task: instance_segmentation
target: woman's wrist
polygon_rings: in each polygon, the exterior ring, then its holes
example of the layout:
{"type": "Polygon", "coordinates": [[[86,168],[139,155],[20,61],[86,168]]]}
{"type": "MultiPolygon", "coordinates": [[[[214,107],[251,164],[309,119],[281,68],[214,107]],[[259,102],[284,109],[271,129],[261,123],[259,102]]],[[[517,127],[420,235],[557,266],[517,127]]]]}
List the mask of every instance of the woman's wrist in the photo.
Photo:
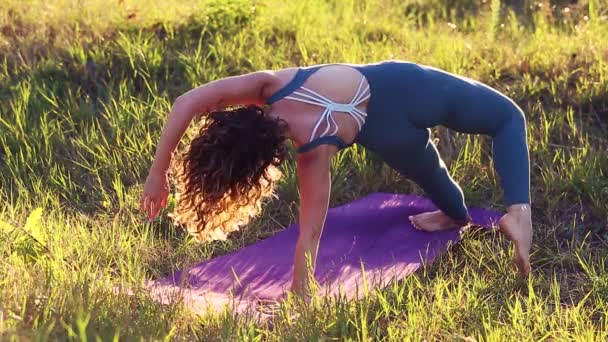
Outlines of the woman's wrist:
{"type": "Polygon", "coordinates": [[[166,147],[162,146],[162,141],[158,147],[153,160],[151,168],[151,172],[154,172],[160,174],[167,174],[169,168],[173,153],[168,151],[166,147]]]}
{"type": "Polygon", "coordinates": [[[165,165],[168,163],[159,163],[155,161],[154,161],[150,169],[150,174],[161,175],[167,175],[168,173],[168,165],[165,165]]]}

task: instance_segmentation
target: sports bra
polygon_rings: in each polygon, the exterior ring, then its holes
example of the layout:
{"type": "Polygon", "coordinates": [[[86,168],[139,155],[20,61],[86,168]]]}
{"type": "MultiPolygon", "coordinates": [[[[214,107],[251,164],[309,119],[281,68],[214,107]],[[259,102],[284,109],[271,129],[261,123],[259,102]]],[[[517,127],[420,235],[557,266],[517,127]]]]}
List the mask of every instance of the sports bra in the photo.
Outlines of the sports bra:
{"type": "Polygon", "coordinates": [[[338,103],[308,88],[303,86],[307,79],[318,70],[326,65],[318,65],[312,67],[298,68],[295,75],[290,82],[269,97],[266,102],[270,105],[282,99],[288,99],[318,106],[323,108],[321,115],[315,124],[308,142],[300,146],[297,150],[298,153],[304,153],[309,151],[320,145],[327,144],[335,145],[340,149],[350,146],[341,138],[337,135],[339,127],[333,116],[333,112],[342,112],[350,115],[356,121],[360,132],[368,114],[356,107],[371,97],[369,84],[364,85],[366,78],[362,77],[358,87],[350,103],[338,103]],[[325,125],[325,130],[318,135],[318,129],[324,121],[325,125]],[[330,132],[333,126],[333,130],[330,134],[330,132]]]}

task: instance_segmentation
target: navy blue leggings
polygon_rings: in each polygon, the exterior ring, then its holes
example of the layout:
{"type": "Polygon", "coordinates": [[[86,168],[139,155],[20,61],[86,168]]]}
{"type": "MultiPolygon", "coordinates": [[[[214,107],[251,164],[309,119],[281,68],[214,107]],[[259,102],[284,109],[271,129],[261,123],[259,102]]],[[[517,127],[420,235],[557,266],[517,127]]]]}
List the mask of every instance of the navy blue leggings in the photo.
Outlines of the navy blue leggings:
{"type": "MultiPolygon", "coordinates": [[[[501,124],[497,131],[492,136],[492,149],[494,166],[499,176],[507,205],[530,203],[529,192],[529,163],[525,120],[523,116],[515,112],[511,119],[501,124]]],[[[449,216],[459,221],[469,220],[462,190],[451,177],[436,148],[432,141],[428,140],[426,147],[415,159],[419,166],[403,168],[403,173],[417,183],[440,209],[449,216]]]]}

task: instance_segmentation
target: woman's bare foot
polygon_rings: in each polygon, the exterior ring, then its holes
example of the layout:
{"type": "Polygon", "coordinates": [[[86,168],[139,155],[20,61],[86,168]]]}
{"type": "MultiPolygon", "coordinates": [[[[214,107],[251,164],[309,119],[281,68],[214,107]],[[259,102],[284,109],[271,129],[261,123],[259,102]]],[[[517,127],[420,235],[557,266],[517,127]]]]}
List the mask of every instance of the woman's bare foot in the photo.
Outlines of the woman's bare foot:
{"type": "Polygon", "coordinates": [[[437,211],[423,213],[412,216],[409,217],[410,221],[415,228],[428,232],[445,230],[452,228],[456,228],[460,226],[458,222],[448,216],[438,209],[437,211]]]}
{"type": "Polygon", "coordinates": [[[531,214],[531,207],[527,204],[517,204],[509,207],[507,213],[500,219],[499,224],[500,229],[508,239],[512,241],[514,245],[514,252],[513,261],[519,270],[522,276],[527,276],[531,270],[529,259],[529,257],[533,236],[531,214]]]}

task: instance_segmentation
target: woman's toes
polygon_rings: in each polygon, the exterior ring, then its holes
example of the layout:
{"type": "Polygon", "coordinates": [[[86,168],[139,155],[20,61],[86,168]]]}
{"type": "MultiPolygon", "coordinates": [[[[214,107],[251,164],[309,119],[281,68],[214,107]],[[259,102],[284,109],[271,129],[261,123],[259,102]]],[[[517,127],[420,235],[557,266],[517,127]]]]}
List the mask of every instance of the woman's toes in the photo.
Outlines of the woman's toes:
{"type": "Polygon", "coordinates": [[[409,220],[413,227],[417,229],[419,229],[418,227],[415,219],[414,216],[409,216],[409,220]]]}

